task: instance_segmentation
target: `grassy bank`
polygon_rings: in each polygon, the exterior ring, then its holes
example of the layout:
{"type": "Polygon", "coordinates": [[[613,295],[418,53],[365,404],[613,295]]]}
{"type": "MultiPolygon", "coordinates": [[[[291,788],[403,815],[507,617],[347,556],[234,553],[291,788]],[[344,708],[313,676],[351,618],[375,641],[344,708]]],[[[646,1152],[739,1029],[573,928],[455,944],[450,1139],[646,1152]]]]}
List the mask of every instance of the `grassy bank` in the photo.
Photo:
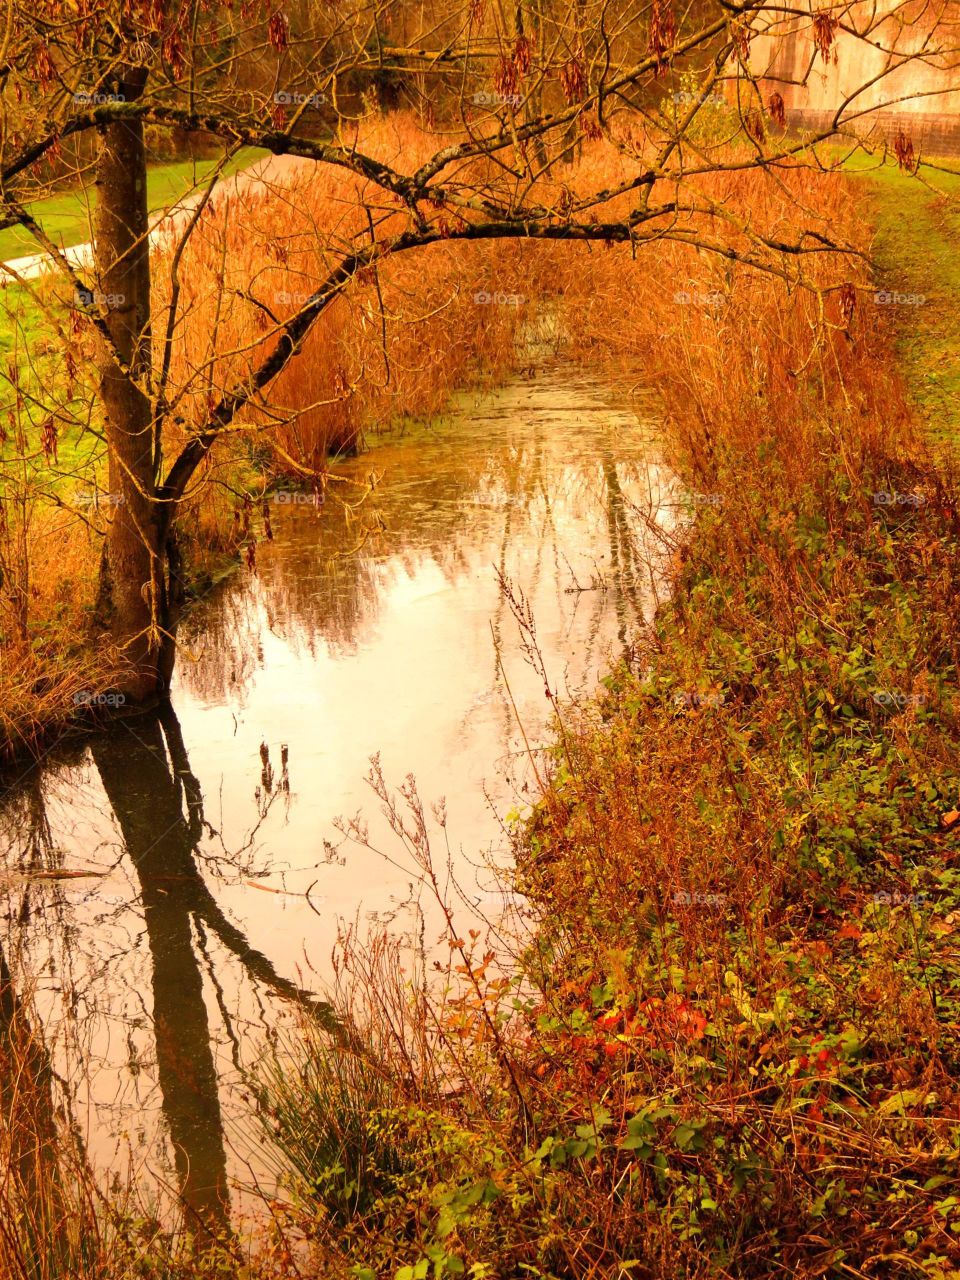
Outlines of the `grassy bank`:
{"type": "MultiPolygon", "coordinates": [[[[647,274],[648,292],[616,336],[602,313],[607,288],[623,299],[623,265],[612,252],[592,264],[588,297],[565,291],[583,351],[654,372],[667,409],[665,449],[696,501],[674,550],[672,599],[594,703],[560,712],[543,793],[515,834],[516,870],[508,887],[525,895],[534,923],[515,948],[482,938],[450,908],[446,981],[410,968],[385,936],[343,952],[341,1008],[368,1050],[347,1060],[314,1032],[278,1058],[265,1088],[271,1131],[291,1171],[295,1224],[314,1250],[311,1274],[411,1280],[421,1277],[898,1277],[960,1277],[960,1202],[954,1186],[960,1146],[960,870],[960,748],[957,664],[960,498],[951,468],[939,468],[916,425],[876,308],[863,305],[802,360],[810,315],[769,283],[736,281],[712,316],[661,306],[643,315],[662,271],[664,295],[679,275],[669,259],[647,274]],[[656,363],[666,341],[674,361],[656,363]]],[[[429,885],[433,866],[423,809],[408,783],[397,796],[381,779],[380,795],[429,885]]],[[[836,188],[835,217],[853,218],[849,188],[836,188]]],[[[708,293],[714,282],[694,274],[689,287],[708,293]]]]}
{"type": "Polygon", "coordinates": [[[882,269],[878,282],[878,294],[896,336],[896,351],[908,387],[931,438],[954,449],[960,441],[960,322],[955,301],[960,294],[960,263],[955,249],[960,231],[960,178],[937,167],[921,169],[919,178],[901,170],[892,162],[881,165],[862,156],[849,166],[866,197],[867,213],[877,228],[873,249],[882,269]],[[898,297],[917,301],[897,302],[898,297]]]}
{"type": "MultiPolygon", "coordinates": [[[[92,237],[92,221],[96,205],[96,191],[91,187],[76,187],[30,203],[27,208],[57,246],[66,248],[89,241],[92,237]]],[[[217,164],[216,158],[163,161],[150,165],[148,169],[148,209],[152,215],[169,209],[186,194],[201,185],[217,164]]],[[[35,239],[22,228],[12,227],[0,231],[0,262],[39,252],[35,239]]],[[[224,177],[248,166],[267,153],[255,148],[247,147],[239,150],[223,168],[224,177]]]]}

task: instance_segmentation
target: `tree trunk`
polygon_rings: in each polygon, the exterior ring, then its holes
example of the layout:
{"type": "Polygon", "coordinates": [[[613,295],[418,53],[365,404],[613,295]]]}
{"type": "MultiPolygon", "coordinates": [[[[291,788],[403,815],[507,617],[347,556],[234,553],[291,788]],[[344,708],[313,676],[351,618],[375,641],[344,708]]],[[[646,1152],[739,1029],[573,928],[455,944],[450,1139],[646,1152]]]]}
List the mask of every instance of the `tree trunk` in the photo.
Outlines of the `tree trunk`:
{"type": "MultiPolygon", "coordinates": [[[[130,701],[149,701],[163,692],[170,663],[171,627],[165,579],[166,553],[155,495],[154,411],[151,402],[150,277],[145,146],[141,121],[113,123],[101,128],[96,175],[98,198],[95,224],[95,294],[91,306],[102,318],[113,344],[100,340],[101,395],[109,457],[109,484],[116,503],[105,541],[97,615],[99,625],[122,651],[129,668],[119,687],[130,701]]],[[[127,101],[138,97],[143,84],[128,82],[121,87],[127,101]]]]}

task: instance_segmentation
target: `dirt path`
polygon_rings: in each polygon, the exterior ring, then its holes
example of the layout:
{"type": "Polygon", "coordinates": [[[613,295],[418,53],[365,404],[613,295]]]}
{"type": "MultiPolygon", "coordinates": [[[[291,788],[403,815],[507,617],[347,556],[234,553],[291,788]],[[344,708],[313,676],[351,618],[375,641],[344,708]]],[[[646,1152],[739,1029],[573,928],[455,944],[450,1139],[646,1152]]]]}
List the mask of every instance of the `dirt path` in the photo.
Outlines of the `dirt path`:
{"type": "MultiPolygon", "coordinates": [[[[290,156],[267,156],[249,167],[222,180],[215,190],[214,199],[217,203],[239,199],[273,183],[287,180],[296,169],[309,162],[290,156]]],[[[180,200],[170,209],[156,217],[150,228],[150,245],[175,236],[186,227],[192,214],[203,195],[203,191],[196,191],[180,200]]],[[[0,264],[0,288],[15,280],[33,280],[51,270],[59,269],[57,261],[44,252],[16,258],[0,264]]],[[[92,245],[88,242],[63,249],[63,256],[74,269],[87,269],[92,261],[92,245]]]]}

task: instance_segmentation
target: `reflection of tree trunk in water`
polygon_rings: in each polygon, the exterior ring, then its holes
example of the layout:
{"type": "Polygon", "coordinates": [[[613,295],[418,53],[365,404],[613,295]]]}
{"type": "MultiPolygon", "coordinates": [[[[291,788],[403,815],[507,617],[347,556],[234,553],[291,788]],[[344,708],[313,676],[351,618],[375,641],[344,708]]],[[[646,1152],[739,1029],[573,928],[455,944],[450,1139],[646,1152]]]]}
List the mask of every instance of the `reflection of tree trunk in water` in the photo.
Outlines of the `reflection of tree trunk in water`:
{"type": "Polygon", "coordinates": [[[133,731],[96,742],[92,749],[102,783],[139,878],[153,968],[153,1011],[159,1084],[173,1147],[180,1194],[202,1235],[223,1233],[228,1225],[228,1190],[219,1095],[201,974],[194,948],[191,917],[198,874],[193,858],[194,840],[181,806],[180,788],[171,776],[159,720],[142,720],[133,731]]]}
{"type": "Polygon", "coordinates": [[[8,1249],[26,1262],[26,1248],[31,1246],[41,1253],[57,1252],[60,1267],[67,1267],[68,1243],[64,1235],[67,1224],[63,1192],[59,1142],[71,1140],[57,1131],[52,1069],[46,1045],[30,1023],[23,1003],[14,986],[5,955],[0,947],[0,1104],[10,1157],[10,1170],[2,1170],[2,1207],[19,1225],[8,1234],[0,1256],[6,1256],[8,1249]]]}
{"type": "Polygon", "coordinates": [[[267,957],[250,947],[245,935],[225,917],[198,870],[193,854],[202,835],[202,793],[190,768],[179,724],[168,704],[154,717],[138,719],[131,727],[95,741],[91,748],[103,785],[139,878],[153,966],[153,1005],[160,1089],[173,1145],[182,1200],[207,1236],[225,1232],[228,1225],[228,1189],[218,1085],[199,961],[193,944],[192,917],[208,926],[221,943],[239,958],[250,976],[283,997],[297,1001],[316,1016],[329,1021],[329,1006],[315,1004],[297,985],[279,976],[267,957]]]}

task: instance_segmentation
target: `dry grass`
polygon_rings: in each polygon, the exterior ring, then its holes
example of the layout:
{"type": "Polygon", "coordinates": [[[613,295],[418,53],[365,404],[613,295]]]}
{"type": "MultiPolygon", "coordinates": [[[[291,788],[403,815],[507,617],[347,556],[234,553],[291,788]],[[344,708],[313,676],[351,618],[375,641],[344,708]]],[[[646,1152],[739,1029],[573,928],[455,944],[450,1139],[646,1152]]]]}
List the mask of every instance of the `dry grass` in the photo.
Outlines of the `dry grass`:
{"type": "MultiPolygon", "coordinates": [[[[471,246],[440,244],[418,255],[402,255],[355,280],[348,293],[327,310],[313,328],[297,356],[271,387],[266,402],[248,416],[248,423],[279,428],[263,447],[274,450],[273,467],[284,472],[294,463],[320,468],[329,453],[356,449],[368,433],[401,416],[428,417],[440,412],[454,390],[486,373],[501,376],[513,363],[517,307],[475,304],[475,293],[510,291],[520,259],[509,249],[479,255],[471,246]]],[[[406,226],[408,218],[371,186],[334,168],[315,173],[307,165],[237,207],[225,205],[205,216],[184,255],[180,273],[185,280],[172,366],[175,383],[190,389],[182,405],[188,422],[200,422],[217,392],[244,378],[263,358],[275,342],[275,321],[285,321],[324,280],[357,234],[367,230],[369,213],[381,239],[406,226]]],[[[437,140],[402,115],[383,120],[367,130],[361,142],[370,154],[409,166],[428,156],[437,140]]],[[[162,306],[170,295],[166,283],[160,285],[158,301],[162,306]]],[[[162,254],[158,255],[158,279],[166,281],[162,254]]]]}
{"type": "Polygon", "coordinates": [[[109,687],[119,661],[104,652],[94,652],[84,644],[95,593],[100,539],[69,510],[50,507],[26,491],[19,502],[8,502],[0,520],[0,563],[4,587],[0,601],[0,760],[37,750],[39,745],[83,713],[84,696],[109,687]]]}

